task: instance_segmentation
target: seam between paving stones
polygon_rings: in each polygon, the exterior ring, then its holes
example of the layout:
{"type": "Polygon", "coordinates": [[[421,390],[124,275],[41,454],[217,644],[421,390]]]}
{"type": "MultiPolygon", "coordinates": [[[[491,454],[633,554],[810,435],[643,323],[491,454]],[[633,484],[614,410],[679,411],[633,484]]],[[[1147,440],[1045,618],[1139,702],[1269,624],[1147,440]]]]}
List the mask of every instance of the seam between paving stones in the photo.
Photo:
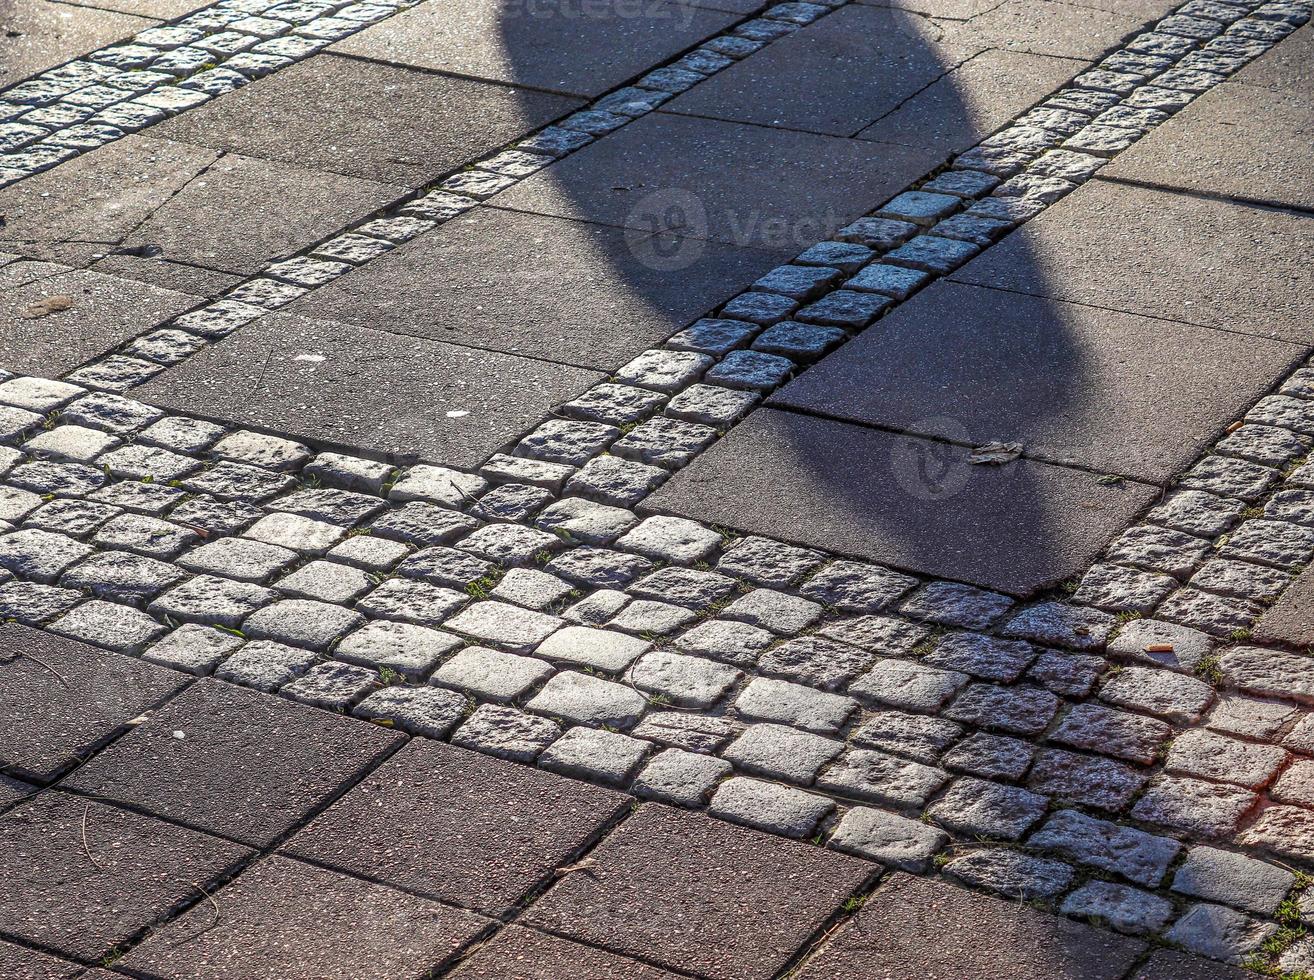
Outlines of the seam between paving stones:
{"type": "Polygon", "coordinates": [[[1314,208],[1304,207],[1297,204],[1201,190],[1195,188],[1175,187],[1122,176],[1106,176],[1097,174],[1096,178],[1105,182],[1157,191],[1195,199],[1238,204],[1264,210],[1281,212],[1299,216],[1314,216],[1314,208]]]}
{"type": "MultiPolygon", "coordinates": [[[[1132,824],[1130,823],[1134,821],[1130,821],[1122,820],[1123,824],[1132,824]]],[[[1074,641],[1076,641],[1076,639],[1074,636],[1074,641]]]]}

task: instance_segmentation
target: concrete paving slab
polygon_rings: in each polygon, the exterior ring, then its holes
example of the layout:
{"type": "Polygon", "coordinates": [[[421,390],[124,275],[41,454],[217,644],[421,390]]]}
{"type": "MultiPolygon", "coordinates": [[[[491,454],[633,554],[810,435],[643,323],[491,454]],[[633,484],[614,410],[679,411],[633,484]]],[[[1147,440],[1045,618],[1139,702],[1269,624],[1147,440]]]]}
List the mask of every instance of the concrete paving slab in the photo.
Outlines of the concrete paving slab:
{"type": "Polygon", "coordinates": [[[1265,612],[1254,627],[1254,638],[1261,642],[1276,642],[1304,648],[1314,647],[1314,568],[1309,568],[1300,574],[1284,591],[1278,601],[1265,612]]]}
{"type": "Polygon", "coordinates": [[[1145,947],[1142,942],[941,882],[898,873],[883,884],[852,919],[832,936],[798,973],[800,980],[865,980],[876,976],[970,977],[976,980],[1116,980],[1123,977],[1145,947]]]}
{"type": "Polygon", "coordinates": [[[79,964],[70,963],[11,943],[0,941],[0,975],[28,980],[71,980],[82,975],[83,967],[79,964]]]}
{"type": "Polygon", "coordinates": [[[1275,210],[1172,193],[1096,179],[1078,189],[955,273],[956,280],[1267,337],[1276,337],[1304,344],[1314,343],[1314,292],[1298,286],[1307,279],[1307,256],[1314,253],[1314,219],[1275,210]]]}
{"type": "Polygon", "coordinates": [[[107,275],[45,263],[17,262],[0,269],[0,367],[15,372],[54,378],[193,307],[201,301],[197,297],[107,275]],[[72,306],[44,314],[42,302],[58,297],[67,298],[72,306]]]}
{"type": "Polygon", "coordinates": [[[992,50],[979,54],[944,75],[857,134],[858,138],[923,147],[940,159],[968,149],[1062,85],[1083,67],[1068,59],[1011,51],[992,50]]]}
{"type": "Polygon", "coordinates": [[[1124,153],[1101,172],[1102,176],[1218,196],[1239,198],[1314,211],[1314,182],[1309,179],[1310,160],[1314,150],[1314,84],[1301,93],[1226,82],[1209,91],[1124,153]]]}
{"type": "Polygon", "coordinates": [[[463,962],[452,975],[453,980],[563,980],[612,980],[621,976],[629,980],[675,980],[676,974],[598,949],[532,930],[512,926],[503,930],[489,943],[463,962]]]}
{"type": "Polygon", "coordinates": [[[140,224],[122,242],[123,249],[161,249],[161,258],[241,275],[255,274],[271,261],[286,258],[383,208],[406,194],[404,187],[308,169],[301,166],[228,153],[201,173],[140,224]]]}
{"type": "MultiPolygon", "coordinates": [[[[691,238],[709,237],[737,245],[783,250],[793,256],[906,186],[934,164],[916,149],[656,112],[554,164],[492,199],[491,205],[629,228],[635,232],[674,231],[691,238]]],[[[688,266],[700,256],[694,250],[673,255],[670,266],[688,266]]]]}
{"type": "Polygon", "coordinates": [[[761,409],[648,499],[645,507],[873,560],[905,569],[1021,595],[1046,588],[1084,571],[1118,532],[1159,493],[1154,487],[1129,481],[1103,486],[1094,474],[1022,459],[1003,467],[968,465],[968,450],[938,442],[770,409],[761,409]]]}
{"type": "Polygon", "coordinates": [[[1232,82],[1264,87],[1294,95],[1309,97],[1314,94],[1314,22],[1297,30],[1233,76],[1232,82]]]}
{"type": "Polygon", "coordinates": [[[1087,60],[1095,60],[1146,25],[1163,9],[1161,4],[1147,5],[1110,0],[1100,5],[1077,5],[1051,0],[1006,0],[961,26],[962,39],[986,47],[1087,60]]]}
{"type": "MultiPolygon", "coordinates": [[[[93,8],[108,11],[115,11],[145,17],[173,20],[212,4],[213,0],[78,0],[77,6],[93,8]]],[[[70,0],[58,0],[66,4],[70,0]]]]}
{"type": "Polygon", "coordinates": [[[245,847],[62,792],[46,792],[0,816],[0,929],[10,936],[91,963],[102,959],[116,946],[166,915],[184,901],[196,901],[199,889],[210,890],[213,880],[251,855],[245,847]]]}
{"type": "Polygon", "coordinates": [[[10,806],[26,796],[37,791],[35,787],[8,776],[0,775],[0,809],[10,806]]]}
{"type": "Polygon", "coordinates": [[[594,98],[736,22],[736,15],[669,0],[646,0],[641,5],[625,0],[598,0],[592,3],[533,4],[509,0],[427,0],[416,7],[336,44],[332,50],[375,60],[407,65],[542,90],[594,98]]]}
{"type": "Polygon", "coordinates": [[[0,625],[0,700],[5,706],[0,725],[0,769],[25,779],[47,782],[120,731],[125,724],[161,702],[188,681],[185,675],[14,623],[0,625]]]}
{"type": "Polygon", "coordinates": [[[33,258],[63,260],[68,253],[55,251],[62,244],[87,245],[86,253],[107,253],[167,201],[218,158],[217,150],[138,135],[130,135],[0,190],[0,211],[7,219],[0,232],[4,248],[33,258]]]}
{"type": "Polygon", "coordinates": [[[0,7],[0,88],[5,88],[31,76],[157,24],[158,20],[102,10],[94,10],[41,0],[9,0],[0,7]]]}
{"type": "Polygon", "coordinates": [[[656,804],[646,804],[590,854],[596,861],[587,874],[566,875],[522,916],[520,922],[685,972],[727,980],[752,980],[775,976],[800,946],[877,870],[874,864],[656,804]]]}
{"type": "Polygon", "coordinates": [[[433,741],[415,740],[290,841],[283,851],[443,901],[497,916],[513,909],[523,896],[550,879],[555,869],[565,865],[629,805],[629,797],[606,789],[433,741]]]}
{"type": "Polygon", "coordinates": [[[666,338],[735,293],[796,251],[747,249],[702,242],[672,244],[674,255],[695,255],[691,264],[677,269],[659,268],[639,246],[646,240],[610,227],[492,209],[476,209],[290,305],[290,311],[367,326],[383,323],[396,332],[515,354],[526,354],[577,366],[613,370],[653,343],[666,338]]]}
{"type": "MultiPolygon", "coordinates": [[[[283,433],[320,445],[350,447],[395,459],[417,458],[470,468],[514,441],[560,404],[606,377],[599,372],[345,324],[280,313],[267,316],[152,379],[135,395],[163,407],[283,433]]],[[[386,317],[378,317],[379,326],[391,327],[386,317]]]]}
{"type": "Polygon", "coordinates": [[[175,821],[263,848],[323,804],[391,749],[400,736],[370,724],[205,678],[76,771],[67,785],[98,798],[122,802],[175,821]]]}
{"type": "Polygon", "coordinates": [[[579,100],[323,54],[255,82],[154,127],[154,135],[376,181],[418,186],[538,128],[580,104],[579,100]]]}
{"type": "Polygon", "coordinates": [[[92,271],[149,284],[202,297],[215,298],[241,284],[246,276],[160,259],[121,254],[111,254],[91,265],[92,271]]]}
{"type": "Polygon", "coordinates": [[[152,935],[122,961],[124,969],[185,980],[227,980],[236,976],[298,978],[342,976],[368,980],[388,980],[439,970],[491,924],[487,919],[373,883],[276,856],[251,868],[214,896],[223,914],[216,917],[215,906],[203,902],[152,935]]]}
{"type": "Polygon", "coordinates": [[[769,403],[802,412],[930,436],[944,435],[944,420],[954,418],[969,446],[995,441],[1022,443],[1029,457],[1159,483],[1167,482],[1204,452],[1224,425],[1240,415],[1306,354],[1300,346],[1027,295],[954,283],[940,282],[779,391],[769,403]]]}
{"type": "Polygon", "coordinates": [[[666,111],[849,137],[893,109],[985,46],[959,42],[957,31],[949,32],[929,19],[892,8],[854,4],[843,8],[774,43],[761,52],[730,67],[666,104],[666,111]]]}

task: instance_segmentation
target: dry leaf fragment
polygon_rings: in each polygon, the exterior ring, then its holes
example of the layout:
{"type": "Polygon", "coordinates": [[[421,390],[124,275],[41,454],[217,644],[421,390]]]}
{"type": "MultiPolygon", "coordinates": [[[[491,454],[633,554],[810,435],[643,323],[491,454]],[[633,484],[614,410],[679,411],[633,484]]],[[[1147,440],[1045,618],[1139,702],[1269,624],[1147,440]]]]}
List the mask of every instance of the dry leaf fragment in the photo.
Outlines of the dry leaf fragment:
{"type": "Polygon", "coordinates": [[[74,304],[72,296],[63,295],[55,295],[33,303],[20,312],[20,316],[25,319],[34,319],[42,317],[58,312],[70,309],[74,304]]]}
{"type": "Polygon", "coordinates": [[[976,447],[969,456],[969,463],[981,465],[1001,465],[1011,462],[1019,457],[1023,450],[1023,444],[1016,442],[1003,443],[999,442],[990,442],[981,446],[976,447]]]}
{"type": "Polygon", "coordinates": [[[571,873],[590,869],[597,864],[597,859],[589,857],[570,865],[564,866],[556,871],[556,876],[563,876],[571,873]]]}

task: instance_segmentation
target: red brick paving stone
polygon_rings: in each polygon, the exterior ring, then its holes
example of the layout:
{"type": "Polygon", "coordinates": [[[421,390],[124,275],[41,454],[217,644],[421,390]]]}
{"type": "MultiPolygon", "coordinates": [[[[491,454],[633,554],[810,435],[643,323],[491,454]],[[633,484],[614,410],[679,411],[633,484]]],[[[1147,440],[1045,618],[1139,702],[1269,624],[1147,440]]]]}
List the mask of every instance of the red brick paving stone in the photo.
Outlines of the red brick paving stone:
{"type": "Polygon", "coordinates": [[[1254,628],[1254,638],[1261,642],[1280,642],[1299,647],[1314,646],[1314,566],[1300,574],[1285,590],[1278,601],[1259,619],[1254,628]]]}
{"type": "Polygon", "coordinates": [[[450,976],[452,980],[586,980],[676,980],[678,976],[661,969],[561,938],[517,927],[509,927],[463,962],[450,976]]]}
{"type": "Polygon", "coordinates": [[[17,624],[0,625],[0,733],[0,769],[26,779],[52,781],[67,765],[101,745],[124,724],[154,706],[191,679],[182,674],[17,624]]]}
{"type": "Polygon", "coordinates": [[[416,739],[297,835],[283,848],[286,852],[468,908],[496,915],[509,910],[525,895],[550,878],[555,868],[566,864],[630,803],[630,797],[578,781],[436,742],[416,739]]]}
{"type": "Polygon", "coordinates": [[[80,965],[68,963],[50,956],[2,941],[0,941],[0,977],[27,980],[64,980],[78,976],[84,968],[80,965]]]}
{"type": "Polygon", "coordinates": [[[0,816],[0,933],[85,961],[99,960],[115,947],[182,904],[198,899],[198,886],[211,890],[211,883],[251,854],[245,847],[113,807],[50,790],[0,816]]]}
{"type": "Polygon", "coordinates": [[[883,884],[850,922],[806,962],[796,980],[882,980],[970,978],[976,980],[1115,980],[1124,976],[1145,947],[1143,943],[951,885],[899,873],[883,884]]]}
{"type": "Polygon", "coordinates": [[[275,856],[251,868],[214,896],[221,912],[203,901],[130,952],[120,963],[124,969],[179,980],[248,980],[341,977],[353,980],[381,980],[424,976],[444,965],[491,924],[485,918],[382,886],[275,856]]]}
{"type": "Polygon", "coordinates": [[[1155,952],[1145,964],[1133,974],[1131,980],[1257,980],[1259,974],[1234,966],[1191,955],[1183,952],[1162,949],[1155,952]]]}
{"type": "Polygon", "coordinates": [[[871,863],[656,804],[646,804],[589,855],[597,862],[585,872],[567,875],[524,913],[522,924],[542,927],[586,943],[719,980],[757,980],[775,975],[798,949],[879,869],[871,863]]]}
{"type": "Polygon", "coordinates": [[[372,765],[401,737],[372,724],[205,678],[83,766],[68,779],[69,786],[97,796],[122,801],[173,820],[257,846],[267,846],[372,765]]]}

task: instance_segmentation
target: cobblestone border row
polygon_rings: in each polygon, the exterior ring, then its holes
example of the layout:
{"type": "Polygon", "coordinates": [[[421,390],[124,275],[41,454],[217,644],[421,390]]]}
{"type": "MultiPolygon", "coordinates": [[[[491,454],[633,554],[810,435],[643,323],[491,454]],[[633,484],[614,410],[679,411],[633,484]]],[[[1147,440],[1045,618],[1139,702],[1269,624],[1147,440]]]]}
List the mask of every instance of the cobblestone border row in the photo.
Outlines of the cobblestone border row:
{"type": "Polygon", "coordinates": [[[414,5],[420,0],[224,0],[39,74],[0,91],[0,188],[200,105],[213,98],[307,58],[331,44],[414,5]]]}
{"type": "MultiPolygon", "coordinates": [[[[1314,747],[1301,739],[1308,717],[1296,704],[1218,694],[1210,684],[1221,676],[1244,691],[1310,704],[1302,657],[1244,647],[1217,654],[1201,632],[1144,619],[1098,592],[1093,571],[1074,598],[1118,611],[1047,600],[1018,610],[1010,598],[755,538],[737,539],[687,520],[647,517],[573,495],[558,463],[507,456],[478,476],[426,465],[397,474],[387,464],[310,450],[286,440],[175,416],[113,394],[42,379],[14,378],[1,383],[5,519],[22,528],[0,537],[0,565],[16,577],[0,586],[0,614],[197,674],[208,674],[631,791],[926,873],[936,866],[957,879],[1226,958],[1273,954],[1292,938],[1306,879],[1235,846],[1305,862],[1314,857],[1301,783],[1314,747]]],[[[1276,483],[1271,472],[1259,492],[1231,483],[1278,428],[1314,434],[1301,371],[1280,394],[1257,405],[1248,431],[1190,474],[1163,531],[1199,515],[1255,506],[1276,483]]],[[[1233,552],[1239,532],[1211,543],[1220,558],[1259,568],[1308,560],[1307,552],[1233,552]]],[[[1290,548],[1306,526],[1275,509],[1256,546],[1290,548]]],[[[1106,565],[1144,573],[1159,552],[1115,550],[1106,565]]],[[[1284,3],[1250,22],[1286,25],[1304,12],[1284,3]]],[[[1194,565],[1173,579],[1203,593],[1194,565]]]]}

